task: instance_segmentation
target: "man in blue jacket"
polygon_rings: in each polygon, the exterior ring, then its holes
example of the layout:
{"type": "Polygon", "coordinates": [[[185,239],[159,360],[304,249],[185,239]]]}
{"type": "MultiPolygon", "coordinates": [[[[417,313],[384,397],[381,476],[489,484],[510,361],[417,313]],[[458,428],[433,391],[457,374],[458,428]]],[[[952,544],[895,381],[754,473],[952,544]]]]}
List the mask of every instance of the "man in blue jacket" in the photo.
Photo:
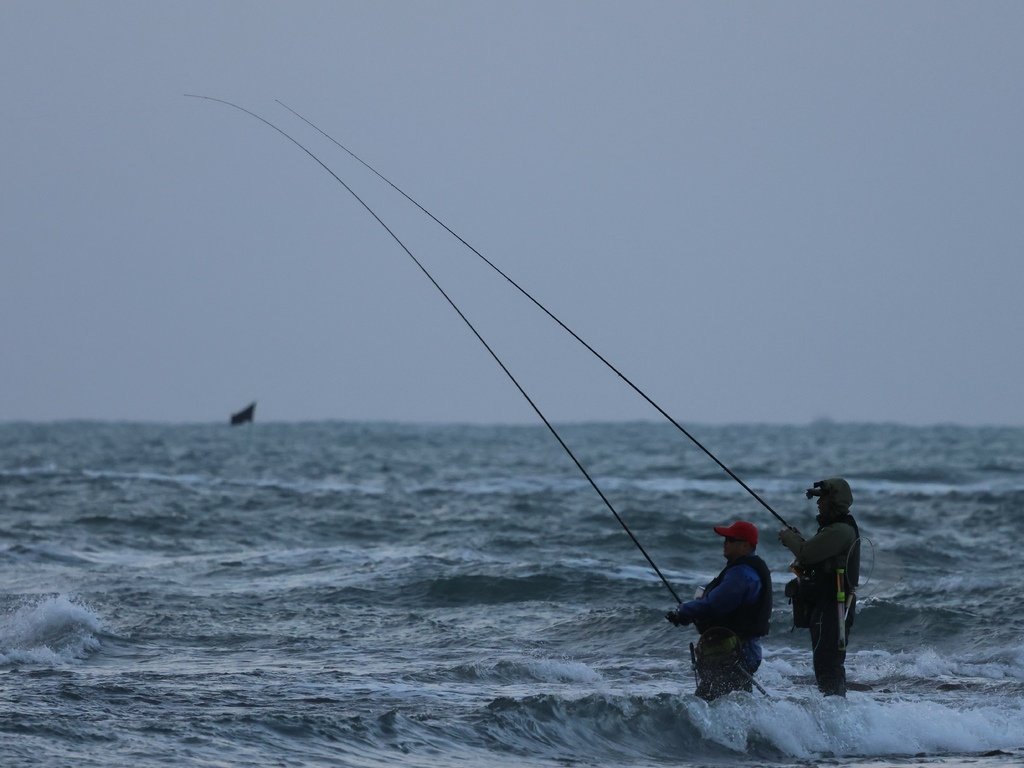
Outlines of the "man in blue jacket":
{"type": "Polygon", "coordinates": [[[734,690],[752,691],[753,676],[762,661],[761,637],[768,634],[772,605],[772,589],[770,572],[763,560],[754,553],[758,542],[758,528],[748,521],[737,521],[728,526],[715,527],[714,532],[723,537],[723,554],[728,563],[720,574],[705,587],[702,595],[694,600],[680,603],[676,609],[665,616],[673,624],[679,626],[693,623],[702,636],[695,649],[691,644],[692,655],[698,680],[696,695],[709,700],[734,690]]]}

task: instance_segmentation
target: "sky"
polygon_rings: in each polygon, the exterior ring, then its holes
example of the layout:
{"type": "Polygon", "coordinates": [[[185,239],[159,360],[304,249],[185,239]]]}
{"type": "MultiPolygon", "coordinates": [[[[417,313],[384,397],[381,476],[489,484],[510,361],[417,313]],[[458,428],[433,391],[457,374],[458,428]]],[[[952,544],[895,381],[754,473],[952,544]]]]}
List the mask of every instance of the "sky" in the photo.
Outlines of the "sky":
{"type": "Polygon", "coordinates": [[[338,181],[283,135],[239,110],[184,94],[224,98],[258,114],[303,144],[361,197],[438,282],[552,422],[659,419],[651,407],[490,268],[364,167],[282,107],[286,103],[366,160],[496,264],[681,423],[804,423],[815,420],[1024,426],[1024,307],[1024,4],[1017,2],[714,3],[448,0],[444,2],[73,2],[0,0],[0,421],[87,419],[171,422],[217,422],[254,399],[259,420],[387,420],[420,422],[533,423],[538,417],[486,350],[401,246],[338,181]]]}

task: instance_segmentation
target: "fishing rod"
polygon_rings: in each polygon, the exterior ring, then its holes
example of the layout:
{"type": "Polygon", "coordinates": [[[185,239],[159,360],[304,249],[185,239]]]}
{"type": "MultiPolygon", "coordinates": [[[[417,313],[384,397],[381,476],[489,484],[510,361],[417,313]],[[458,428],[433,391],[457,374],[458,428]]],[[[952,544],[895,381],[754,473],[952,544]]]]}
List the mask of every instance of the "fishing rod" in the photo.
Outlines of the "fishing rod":
{"type": "Polygon", "coordinates": [[[629,378],[517,282],[441,220],[375,168],[298,112],[279,100],[275,101],[344,151],[372,172],[445,230],[482,260],[597,358],[701,450],[781,523],[787,528],[796,530],[773,509],[768,503],[695,437],[629,378]]]}
{"type": "Polygon", "coordinates": [[[642,554],[676,601],[681,602],[679,596],[650,556],[583,465],[513,374],[454,301],[421,262],[395,233],[361,197],[310,150],[282,129],[259,115],[232,102],[217,98],[193,94],[184,94],[188,97],[207,100],[232,107],[259,120],[279,133],[305,152],[351,194],[396,242],[440,293],[480,342],[522,395],[587,480],[642,554]]]}

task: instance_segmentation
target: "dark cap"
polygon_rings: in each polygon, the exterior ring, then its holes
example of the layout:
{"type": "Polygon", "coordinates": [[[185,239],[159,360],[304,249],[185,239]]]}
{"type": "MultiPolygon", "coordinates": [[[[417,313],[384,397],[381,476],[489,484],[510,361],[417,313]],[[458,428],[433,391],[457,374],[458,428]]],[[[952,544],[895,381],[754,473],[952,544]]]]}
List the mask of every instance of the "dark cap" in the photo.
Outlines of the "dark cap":
{"type": "Polygon", "coordinates": [[[756,548],[758,541],[758,528],[753,524],[746,521],[737,521],[727,527],[723,526],[714,527],[714,532],[724,537],[736,539],[744,541],[756,548]]]}

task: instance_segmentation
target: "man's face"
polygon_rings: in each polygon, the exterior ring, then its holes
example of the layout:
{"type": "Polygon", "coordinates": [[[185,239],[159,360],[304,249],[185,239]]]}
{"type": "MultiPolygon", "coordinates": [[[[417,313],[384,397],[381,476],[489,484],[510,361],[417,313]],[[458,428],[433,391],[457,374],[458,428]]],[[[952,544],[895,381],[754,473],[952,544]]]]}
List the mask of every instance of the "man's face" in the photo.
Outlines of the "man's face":
{"type": "Polygon", "coordinates": [[[723,543],[723,555],[727,561],[731,562],[738,558],[746,555],[753,551],[753,547],[748,542],[730,537],[725,537],[723,543]]]}

